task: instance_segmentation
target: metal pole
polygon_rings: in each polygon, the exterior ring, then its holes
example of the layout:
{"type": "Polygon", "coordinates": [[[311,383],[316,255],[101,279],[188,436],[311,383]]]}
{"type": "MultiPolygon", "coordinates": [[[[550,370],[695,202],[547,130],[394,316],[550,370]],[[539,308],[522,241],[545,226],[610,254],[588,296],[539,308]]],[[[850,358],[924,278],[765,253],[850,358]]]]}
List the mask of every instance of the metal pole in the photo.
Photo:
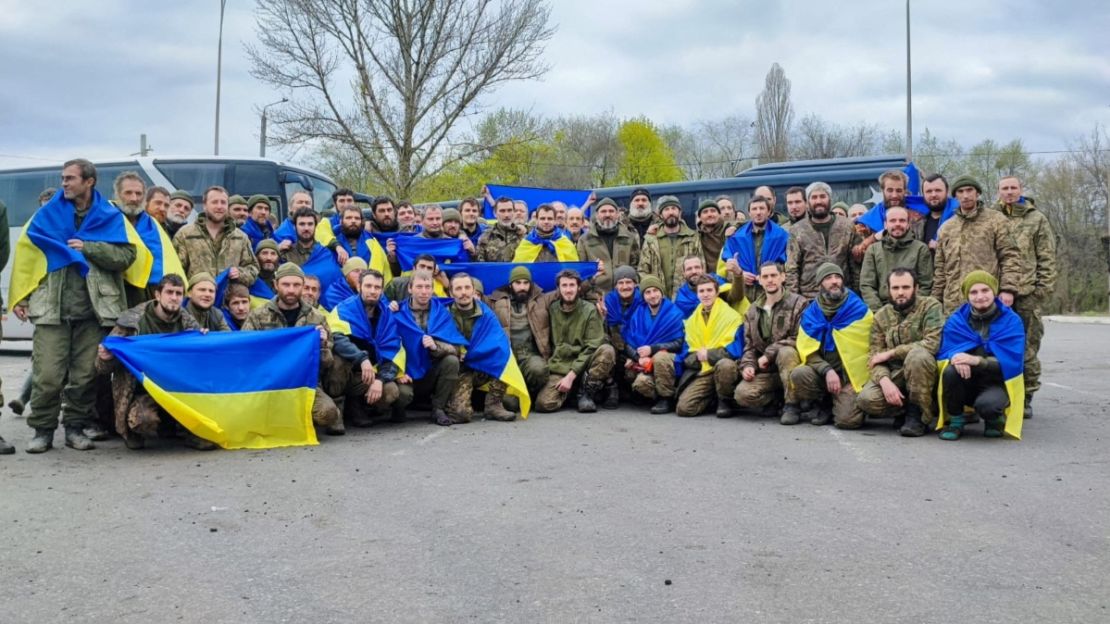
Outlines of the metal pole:
{"type": "Polygon", "coordinates": [[[221,86],[222,64],[222,30],[224,18],[224,11],[227,0],[220,0],[220,16],[218,42],[217,79],[216,88],[215,128],[214,147],[214,155],[219,155],[219,128],[220,106],[221,86]]]}
{"type": "Polygon", "coordinates": [[[140,156],[144,157],[147,156],[150,150],[147,144],[147,135],[143,132],[140,137],[140,156]]]}
{"type": "Polygon", "coordinates": [[[259,156],[261,157],[265,157],[266,140],[267,114],[265,108],[263,108],[261,119],[260,139],[259,156]]]}
{"type": "Polygon", "coordinates": [[[907,163],[912,162],[913,158],[912,115],[912,96],[911,73],[910,18],[910,0],[906,0],[906,91],[907,95],[906,108],[906,157],[907,163]]]}

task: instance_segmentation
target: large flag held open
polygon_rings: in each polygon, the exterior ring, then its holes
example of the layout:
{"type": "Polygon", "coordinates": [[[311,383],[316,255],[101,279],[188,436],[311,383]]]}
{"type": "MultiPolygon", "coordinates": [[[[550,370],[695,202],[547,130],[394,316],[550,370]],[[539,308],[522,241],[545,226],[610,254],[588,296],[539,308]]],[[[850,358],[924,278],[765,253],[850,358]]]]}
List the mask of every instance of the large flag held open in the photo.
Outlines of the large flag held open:
{"type": "MultiPolygon", "coordinates": [[[[589,198],[591,190],[555,189],[498,185],[489,184],[486,188],[494,199],[504,196],[515,200],[524,201],[531,211],[541,204],[561,201],[569,207],[581,207],[585,205],[589,198]]],[[[486,198],[483,202],[484,218],[489,219],[495,219],[494,207],[486,198]]]]}
{"type": "Polygon", "coordinates": [[[157,403],[192,433],[227,449],[248,448],[256,449],[318,444],[310,415],[318,381],[320,336],[315,326],[254,332],[185,333],[105,338],[104,345],[139,381],[157,403]],[[265,354],[268,364],[263,374],[257,366],[260,354],[265,354]]]}
{"type": "Polygon", "coordinates": [[[556,277],[559,272],[565,269],[575,270],[584,281],[596,275],[598,267],[597,262],[541,262],[537,263],[499,262],[480,262],[478,263],[454,263],[441,266],[440,269],[450,276],[463,272],[481,281],[485,295],[492,294],[494,290],[509,284],[512,269],[518,266],[523,266],[529,269],[533,283],[543,291],[548,292],[556,289],[556,277]]]}

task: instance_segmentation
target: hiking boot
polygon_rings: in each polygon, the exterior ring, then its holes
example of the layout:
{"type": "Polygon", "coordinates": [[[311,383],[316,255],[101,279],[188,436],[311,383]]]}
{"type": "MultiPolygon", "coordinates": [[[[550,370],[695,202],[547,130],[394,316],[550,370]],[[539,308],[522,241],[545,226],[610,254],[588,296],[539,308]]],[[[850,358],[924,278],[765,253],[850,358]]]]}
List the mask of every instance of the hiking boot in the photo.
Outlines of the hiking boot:
{"type": "Polygon", "coordinates": [[[824,426],[829,424],[832,420],[833,414],[830,406],[820,406],[816,411],[816,415],[810,420],[810,424],[817,426],[824,426]]]}
{"type": "Polygon", "coordinates": [[[593,391],[598,389],[587,373],[583,378],[578,390],[577,409],[578,413],[593,413],[598,410],[593,398],[593,391]]]}
{"type": "Polygon", "coordinates": [[[391,415],[389,421],[396,424],[405,423],[407,420],[407,415],[404,408],[396,405],[391,407],[391,415]]]}
{"type": "Polygon", "coordinates": [[[802,415],[799,406],[796,404],[786,404],[783,408],[780,420],[780,424],[785,425],[795,425],[799,423],[802,415]]]}
{"type": "Polygon", "coordinates": [[[993,419],[988,419],[984,418],[984,437],[993,438],[999,438],[1003,437],[1005,422],[1005,416],[993,419]]]}
{"type": "Polygon", "coordinates": [[[66,427],[65,434],[65,445],[76,450],[86,451],[96,448],[92,441],[84,434],[84,427],[66,427]]]}
{"type": "Polygon", "coordinates": [[[609,410],[616,410],[620,405],[620,392],[616,381],[610,380],[605,387],[606,394],[601,406],[603,408],[609,410]]]}
{"type": "Polygon", "coordinates": [[[374,420],[369,414],[360,411],[350,418],[350,424],[357,428],[368,428],[373,426],[374,420]]]}
{"type": "Polygon", "coordinates": [[[18,415],[22,415],[24,411],[25,407],[24,403],[20,399],[15,399],[8,403],[8,407],[11,409],[14,414],[18,415]]]}
{"type": "Polygon", "coordinates": [[[490,392],[486,394],[484,405],[484,417],[488,420],[507,422],[513,421],[517,418],[517,414],[506,409],[502,402],[502,396],[494,392],[490,392]]]}
{"type": "Polygon", "coordinates": [[[906,405],[904,422],[899,429],[900,435],[904,437],[919,437],[925,435],[925,426],[922,420],[922,410],[916,405],[909,403],[906,405]]]}
{"type": "Polygon", "coordinates": [[[431,415],[433,422],[440,426],[451,426],[455,422],[448,416],[444,410],[437,408],[432,410],[431,415]]]}
{"type": "Polygon", "coordinates": [[[717,402],[717,406],[715,414],[717,418],[721,418],[724,419],[733,417],[733,409],[727,404],[727,399],[718,397],[717,402]]]}
{"type": "Polygon", "coordinates": [[[670,399],[666,397],[660,397],[650,409],[650,413],[656,415],[669,413],[672,409],[670,405],[670,399]]]}
{"type": "Polygon", "coordinates": [[[331,436],[341,436],[345,435],[346,431],[345,426],[340,418],[337,422],[324,428],[324,434],[331,436]]]}
{"type": "Polygon", "coordinates": [[[1024,404],[1024,410],[1023,419],[1033,419],[1033,409],[1031,403],[1031,398],[1027,398],[1024,404]]]}
{"type": "Polygon", "coordinates": [[[780,417],[783,407],[781,403],[772,403],[760,409],[760,416],[763,418],[773,418],[780,417]]]}
{"type": "Polygon", "coordinates": [[[132,432],[130,432],[123,435],[123,439],[126,447],[131,450],[140,450],[145,448],[145,440],[142,435],[132,432]]]}
{"type": "Polygon", "coordinates": [[[183,441],[183,444],[187,447],[200,451],[210,451],[218,448],[216,444],[210,441],[201,438],[190,432],[185,434],[183,441]]]}
{"type": "Polygon", "coordinates": [[[800,421],[804,421],[808,422],[817,417],[818,411],[816,404],[810,401],[801,401],[799,409],[800,411],[800,421]]]}
{"type": "Polygon", "coordinates": [[[15,453],[15,448],[4,440],[3,437],[0,437],[0,455],[9,455],[15,453]]]}
{"type": "Polygon", "coordinates": [[[93,422],[83,427],[83,435],[92,441],[103,441],[109,439],[110,435],[98,422],[93,422]]]}
{"type": "Polygon", "coordinates": [[[949,416],[948,420],[939,435],[940,440],[953,441],[957,440],[961,437],[966,422],[965,418],[962,414],[957,416],[949,416]]]}
{"type": "Polygon", "coordinates": [[[34,437],[28,444],[25,452],[33,454],[43,453],[53,448],[54,429],[36,429],[34,437]]]}

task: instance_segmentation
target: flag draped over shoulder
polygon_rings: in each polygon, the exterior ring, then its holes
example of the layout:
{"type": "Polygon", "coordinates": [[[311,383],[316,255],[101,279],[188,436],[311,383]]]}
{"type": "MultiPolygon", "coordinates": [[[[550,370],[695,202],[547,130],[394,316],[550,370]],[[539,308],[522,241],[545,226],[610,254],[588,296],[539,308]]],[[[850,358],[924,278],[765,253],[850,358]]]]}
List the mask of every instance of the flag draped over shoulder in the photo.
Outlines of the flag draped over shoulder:
{"type": "Polygon", "coordinates": [[[479,262],[477,263],[454,263],[441,266],[441,270],[450,277],[462,271],[481,281],[485,294],[490,296],[496,289],[510,284],[510,273],[514,267],[523,266],[529,269],[533,283],[543,291],[548,292],[557,289],[556,277],[559,272],[565,269],[575,270],[584,281],[596,275],[598,266],[596,262],[549,262],[531,263],[509,262],[479,262]]]}
{"type": "Polygon", "coordinates": [[[349,245],[346,236],[335,237],[338,242],[348,253],[350,257],[359,257],[367,262],[368,268],[376,270],[383,274],[384,284],[388,284],[393,278],[387,254],[382,244],[368,232],[361,231],[358,240],[353,250],[349,245]]]}
{"type": "Polygon", "coordinates": [[[773,261],[782,263],[786,263],[789,233],[783,228],[770,219],[765,225],[760,257],[756,257],[756,253],[752,232],[754,224],[750,221],[742,226],[739,230],[726,240],[716,267],[717,274],[722,277],[726,276],[726,264],[729,259],[736,259],[740,267],[744,271],[758,275],[760,266],[765,262],[773,261]]]}
{"type": "Polygon", "coordinates": [[[680,309],[669,300],[664,297],[656,315],[652,318],[650,306],[645,302],[635,308],[621,329],[621,334],[626,344],[635,350],[641,346],[647,346],[669,342],[682,338],[685,333],[685,321],[680,309]]]}
{"type": "Polygon", "coordinates": [[[248,218],[246,222],[239,228],[250,240],[252,252],[261,240],[274,237],[272,231],[267,232],[251,218],[248,218]]]}
{"type": "MultiPolygon", "coordinates": [[[[295,243],[298,241],[295,224],[290,218],[286,218],[273,233],[273,239],[279,243],[287,241],[295,243]]],[[[315,240],[322,245],[326,247],[336,238],[333,230],[331,221],[326,218],[319,218],[315,230],[315,240]]]]}
{"type": "MultiPolygon", "coordinates": [[[[680,288],[675,292],[674,299],[674,303],[678,306],[684,317],[689,317],[700,303],[695,290],[691,288],[688,282],[684,282],[680,288]]],[[[720,276],[715,274],[710,274],[717,282],[719,286],[718,294],[722,294],[731,290],[731,284],[720,276]]]]}
{"type": "Polygon", "coordinates": [[[802,363],[810,355],[820,350],[826,352],[837,351],[854,390],[858,393],[869,378],[868,365],[870,332],[873,320],[873,315],[861,298],[852,291],[846,291],[846,298],[832,319],[827,319],[816,299],[803,310],[796,343],[802,363]]]}
{"type": "MultiPolygon", "coordinates": [[[[703,348],[708,350],[725,349],[733,359],[737,359],[743,354],[743,317],[723,300],[718,299],[710,312],[708,320],[703,317],[701,303],[697,306],[692,314],[684,322],[685,342],[683,348],[676,357],[676,376],[681,376],[684,368],[683,362],[688,355],[703,348]]],[[[709,373],[713,367],[707,362],[702,362],[699,374],[709,373]]]]}
{"type": "Polygon", "coordinates": [[[412,271],[417,257],[423,254],[428,254],[435,258],[437,265],[441,267],[448,263],[457,262],[464,262],[470,258],[463,248],[463,240],[455,238],[425,238],[414,236],[399,236],[394,238],[396,245],[396,256],[402,271],[412,271]]]}
{"type": "Polygon", "coordinates": [[[632,301],[627,309],[622,309],[620,296],[615,288],[605,295],[604,300],[606,313],[604,321],[607,327],[624,326],[637,308],[645,305],[643,301],[640,289],[636,287],[633,292],[632,301]]]}
{"type": "Polygon", "coordinates": [[[335,282],[321,295],[320,306],[329,311],[334,309],[341,302],[357,294],[345,278],[335,282]]]}
{"type": "Polygon", "coordinates": [[[340,268],[337,262],[334,252],[317,242],[314,246],[310,256],[301,267],[305,275],[314,275],[320,280],[321,292],[325,292],[334,283],[344,279],[340,268]]]}
{"type": "MultiPolygon", "coordinates": [[[[877,232],[885,229],[885,222],[886,208],[883,202],[879,202],[867,212],[857,218],[857,222],[863,224],[873,231],[877,232]]],[[[925,215],[929,214],[930,210],[923,197],[915,195],[905,197],[906,208],[925,215]]],[[[958,201],[953,198],[948,199],[940,220],[940,226],[955,214],[955,210],[959,207],[958,201]]]]}
{"type": "MultiPolygon", "coordinates": [[[[528,205],[529,210],[533,210],[541,204],[561,201],[569,207],[581,207],[585,205],[592,191],[587,190],[555,189],[495,185],[489,184],[487,188],[490,194],[494,199],[505,196],[514,200],[523,201],[528,205]]],[[[483,210],[485,219],[495,219],[494,207],[487,198],[483,202],[483,210]]],[[[589,216],[588,210],[585,216],[589,216]]]]}
{"type": "Polygon", "coordinates": [[[373,345],[378,359],[375,365],[382,361],[392,361],[403,374],[405,370],[406,358],[394,314],[390,309],[385,299],[378,300],[378,321],[376,329],[370,324],[361,298],[357,295],[341,301],[327,316],[329,326],[333,332],[347,335],[373,345]]]}
{"type": "Polygon", "coordinates": [[[579,260],[575,244],[565,230],[557,227],[550,238],[541,238],[537,230],[533,228],[518,245],[513,258],[513,262],[522,263],[533,263],[539,255],[541,249],[545,248],[556,256],[559,262],[575,262],[579,260]]]}
{"type": "MultiPolygon", "coordinates": [[[[261,279],[256,279],[249,289],[252,309],[265,305],[266,302],[273,299],[276,295],[270,287],[261,279]]],[[[223,308],[227,288],[230,282],[229,273],[230,269],[226,269],[215,277],[216,285],[216,294],[214,306],[223,308]]]]}
{"type": "Polygon", "coordinates": [[[166,275],[175,274],[182,278],[188,291],[188,283],[183,266],[169,236],[156,220],[145,213],[141,213],[135,226],[136,231],[152,257],[152,263],[149,277],[147,281],[148,285],[154,285],[166,275]]]}
{"type": "Polygon", "coordinates": [[[36,211],[24,227],[15,247],[9,291],[9,303],[13,306],[28,297],[49,273],[75,264],[83,277],[87,274],[89,266],[83,253],[69,248],[66,241],[76,238],[83,241],[135,245],[137,257],[123,273],[125,280],[136,287],[146,288],[153,263],[151,254],[136,231],[122,213],[94,189],[89,208],[79,229],[75,227],[75,206],[60,190],[45,204],[36,211]]]}
{"type": "Polygon", "coordinates": [[[410,301],[402,301],[399,312],[394,316],[398,326],[402,345],[406,355],[406,364],[405,373],[415,380],[421,380],[431,367],[431,358],[427,348],[423,346],[422,339],[425,334],[438,340],[452,344],[465,346],[469,342],[460,332],[445,305],[433,298],[430,302],[427,330],[423,329],[417,324],[410,306],[410,301]]]}
{"type": "Polygon", "coordinates": [[[103,344],[139,381],[156,402],[191,432],[226,449],[249,448],[255,449],[318,444],[310,415],[318,380],[320,338],[315,326],[254,332],[218,332],[205,335],[198,332],[106,338],[103,344]],[[261,375],[257,366],[259,354],[266,354],[269,364],[261,375]]]}
{"type": "Polygon", "coordinates": [[[526,419],[530,410],[531,402],[527,386],[511,349],[508,337],[491,309],[482,302],[476,299],[474,304],[480,306],[482,313],[477,317],[468,345],[465,349],[464,364],[475,371],[481,372],[505,383],[509,394],[519,399],[522,418],[526,419]]]}
{"type": "MultiPolygon", "coordinates": [[[[996,298],[995,304],[1001,312],[991,323],[988,339],[984,339],[970,324],[971,305],[966,303],[949,316],[942,331],[941,344],[937,358],[940,374],[948,366],[951,358],[960,353],[969,353],[981,348],[988,354],[998,359],[1010,403],[1005,412],[1006,417],[1004,433],[1016,439],[1021,439],[1025,396],[1023,372],[1024,368],[1025,331],[1020,317],[996,298]]],[[[941,406],[937,429],[941,429],[946,418],[942,394],[943,384],[938,384],[941,406]]]]}

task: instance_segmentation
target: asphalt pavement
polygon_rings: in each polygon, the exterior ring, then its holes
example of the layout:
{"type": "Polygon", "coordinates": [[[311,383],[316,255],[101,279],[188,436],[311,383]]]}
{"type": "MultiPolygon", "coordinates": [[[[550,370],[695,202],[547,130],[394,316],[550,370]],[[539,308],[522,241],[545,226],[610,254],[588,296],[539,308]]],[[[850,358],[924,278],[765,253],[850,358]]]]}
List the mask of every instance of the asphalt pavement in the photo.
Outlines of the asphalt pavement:
{"type": "MultiPolygon", "coordinates": [[[[21,450],[0,458],[0,622],[1108,622],[1110,617],[1110,456],[1107,450],[1110,325],[1048,323],[1043,352],[1045,383],[1022,441],[984,439],[976,428],[958,442],[901,438],[881,421],[855,433],[804,424],[789,428],[753,417],[683,419],[629,408],[589,415],[566,412],[510,423],[484,422],[441,429],[421,419],[356,431],[309,448],[201,453],[165,442],[134,453],[114,439],[84,453],[62,448],[37,457],[22,452],[31,430],[5,408],[0,433],[21,450]]],[[[0,356],[5,396],[14,393],[30,363],[24,355],[0,356]]]]}

